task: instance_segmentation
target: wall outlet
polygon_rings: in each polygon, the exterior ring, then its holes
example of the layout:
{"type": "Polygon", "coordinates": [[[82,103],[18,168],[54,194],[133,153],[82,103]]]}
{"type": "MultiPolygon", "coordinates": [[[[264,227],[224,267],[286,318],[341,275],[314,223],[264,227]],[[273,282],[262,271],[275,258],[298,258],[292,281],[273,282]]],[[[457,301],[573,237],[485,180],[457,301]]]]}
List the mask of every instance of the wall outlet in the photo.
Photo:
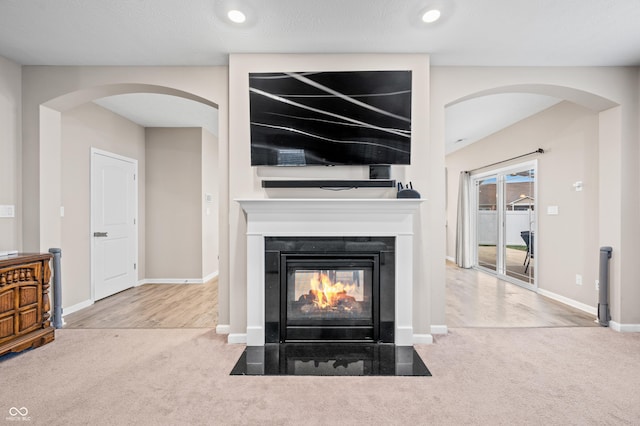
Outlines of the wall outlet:
{"type": "Polygon", "coordinates": [[[595,280],[595,290],[598,291],[599,291],[599,280],[595,280]]]}
{"type": "Polygon", "coordinates": [[[576,274],[576,285],[581,285],[583,284],[582,280],[582,276],[578,274],[576,274]]]}

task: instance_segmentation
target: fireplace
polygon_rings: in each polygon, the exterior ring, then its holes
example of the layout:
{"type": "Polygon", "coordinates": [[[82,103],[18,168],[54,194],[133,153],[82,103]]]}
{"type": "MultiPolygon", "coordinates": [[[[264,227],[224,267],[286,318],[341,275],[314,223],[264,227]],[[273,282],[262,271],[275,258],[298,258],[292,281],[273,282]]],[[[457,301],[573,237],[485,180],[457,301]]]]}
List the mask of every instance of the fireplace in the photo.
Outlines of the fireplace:
{"type": "Polygon", "coordinates": [[[345,341],[394,343],[395,253],[395,237],[265,237],[265,289],[266,343],[324,341],[329,342],[345,341]]]}
{"type": "Polygon", "coordinates": [[[269,343],[280,342],[281,328],[280,308],[282,301],[281,260],[280,253],[301,253],[308,257],[313,253],[332,254],[331,243],[321,243],[324,247],[317,250],[312,247],[324,238],[346,238],[337,243],[343,246],[339,251],[346,250],[350,253],[377,253],[380,257],[379,283],[381,296],[373,306],[379,306],[378,324],[379,340],[385,342],[391,341],[397,346],[410,346],[416,341],[431,343],[431,335],[414,335],[413,320],[414,254],[413,247],[414,217],[424,199],[325,199],[249,199],[237,200],[246,215],[246,250],[247,254],[246,285],[246,333],[230,333],[228,339],[229,343],[245,343],[251,347],[262,347],[269,343]],[[366,243],[379,245],[382,249],[361,248],[359,244],[362,237],[366,243]],[[306,244],[297,244],[296,238],[307,240],[306,244]],[[392,284],[390,289],[383,286],[392,284]]]}

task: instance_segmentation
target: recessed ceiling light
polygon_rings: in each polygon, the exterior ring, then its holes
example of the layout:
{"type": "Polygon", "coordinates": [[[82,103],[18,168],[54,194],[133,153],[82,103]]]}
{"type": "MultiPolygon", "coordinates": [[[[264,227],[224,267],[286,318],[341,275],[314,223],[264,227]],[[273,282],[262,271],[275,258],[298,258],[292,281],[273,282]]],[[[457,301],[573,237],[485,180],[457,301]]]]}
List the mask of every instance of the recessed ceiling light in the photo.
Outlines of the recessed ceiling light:
{"type": "Polygon", "coordinates": [[[247,20],[246,15],[242,12],[236,9],[228,11],[227,15],[229,19],[233,22],[238,24],[243,23],[247,20]]]}
{"type": "Polygon", "coordinates": [[[436,9],[432,9],[425,12],[422,17],[422,21],[426,23],[432,23],[436,21],[441,17],[441,11],[436,9]]]}

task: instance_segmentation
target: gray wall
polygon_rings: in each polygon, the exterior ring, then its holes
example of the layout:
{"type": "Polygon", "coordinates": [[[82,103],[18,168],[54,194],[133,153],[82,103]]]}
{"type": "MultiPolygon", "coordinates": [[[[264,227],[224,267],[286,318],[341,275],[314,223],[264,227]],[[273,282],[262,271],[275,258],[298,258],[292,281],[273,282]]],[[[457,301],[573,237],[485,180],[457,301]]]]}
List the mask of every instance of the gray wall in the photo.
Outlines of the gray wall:
{"type": "Polygon", "coordinates": [[[201,198],[202,206],[202,277],[208,277],[219,274],[219,234],[218,236],[220,195],[218,190],[219,176],[219,167],[218,138],[203,128],[202,133],[202,194],[201,198]],[[205,200],[205,194],[211,195],[211,201],[205,200]]]}
{"type": "MultiPolygon", "coordinates": [[[[480,93],[533,89],[533,93],[553,93],[582,105],[596,97],[592,110],[600,112],[599,165],[599,186],[609,192],[600,191],[598,232],[601,245],[613,245],[616,251],[612,260],[612,316],[619,323],[640,325],[640,312],[637,308],[640,289],[636,284],[640,269],[636,236],[640,233],[640,222],[636,220],[640,199],[640,170],[637,166],[640,159],[639,128],[639,67],[589,67],[571,68],[519,67],[429,67],[426,57],[424,76],[418,82],[426,95],[421,100],[419,127],[419,149],[414,160],[419,171],[402,176],[419,182],[427,206],[421,218],[420,239],[425,241],[421,255],[426,260],[418,274],[428,278],[419,283],[418,304],[428,307],[419,311],[417,322],[427,330],[429,324],[444,324],[445,291],[444,260],[446,251],[444,153],[444,111],[447,105],[480,93]]],[[[56,199],[60,173],[56,164],[56,143],[41,115],[43,105],[60,112],[101,96],[138,91],[179,90],[183,94],[200,97],[219,106],[220,128],[220,237],[223,245],[220,249],[220,324],[230,324],[233,311],[234,332],[243,332],[245,302],[242,287],[245,266],[242,245],[238,246],[243,230],[233,198],[254,196],[255,173],[242,165],[246,160],[246,135],[234,139],[238,146],[228,144],[228,125],[232,123],[234,132],[243,131],[245,89],[241,86],[246,74],[236,75],[226,67],[56,67],[24,66],[22,70],[22,143],[21,150],[22,245],[25,249],[38,250],[60,245],[59,213],[60,198],[56,199]],[[233,101],[234,119],[228,120],[228,97],[233,101]],[[254,176],[249,187],[240,182],[249,176],[254,176]],[[229,172],[233,167],[243,167],[237,172],[229,172]]],[[[375,62],[376,67],[388,67],[389,61],[382,55],[256,55],[252,63],[255,69],[281,68],[300,69],[300,64],[323,69],[355,69],[375,62]],[[292,58],[291,62],[283,63],[284,56],[292,58]]]]}
{"type": "MultiPolygon", "coordinates": [[[[546,153],[510,162],[516,163],[538,158],[538,213],[538,225],[536,258],[538,263],[537,276],[539,288],[571,299],[595,308],[597,301],[595,282],[597,278],[598,242],[597,228],[598,218],[598,119],[597,113],[569,102],[561,103],[447,156],[446,163],[448,172],[447,241],[447,257],[455,257],[455,239],[459,172],[463,170],[472,170],[482,166],[543,148],[546,153]],[[559,207],[559,214],[554,216],[547,215],[547,207],[551,205],[559,207]],[[577,181],[582,181],[584,186],[582,192],[576,192],[572,185],[577,181]],[[576,285],[576,273],[583,276],[583,286],[576,285]]],[[[493,168],[507,166],[509,162],[493,168]]]]}
{"type": "Polygon", "coordinates": [[[21,110],[22,106],[21,95],[22,80],[20,66],[0,56],[0,205],[14,205],[15,218],[0,218],[0,251],[17,250],[22,250],[20,227],[21,223],[20,181],[21,169],[21,110]]]}
{"type": "MultiPolygon", "coordinates": [[[[128,93],[156,93],[176,96],[200,102],[218,108],[219,172],[218,189],[221,195],[220,223],[228,223],[227,140],[228,126],[227,89],[228,67],[74,67],[52,66],[24,66],[22,70],[22,171],[20,184],[23,207],[21,221],[22,244],[24,249],[35,251],[62,246],[62,233],[59,209],[61,202],[61,149],[60,130],[61,113],[75,108],[100,97],[128,93]]],[[[219,237],[222,247],[220,251],[219,317],[222,324],[228,323],[229,310],[228,295],[228,226],[219,225],[219,237]]],[[[139,244],[144,244],[144,238],[140,238],[139,244]]],[[[139,211],[142,218],[145,211],[139,211]]]]}
{"type": "Polygon", "coordinates": [[[202,165],[202,128],[146,128],[146,180],[147,184],[146,209],[147,232],[146,237],[146,279],[191,279],[202,278],[202,165]]]}
{"type": "Polygon", "coordinates": [[[158,278],[181,280],[188,279],[199,280],[218,271],[217,211],[218,207],[217,184],[217,138],[200,128],[176,129],[147,129],[92,103],[87,103],[62,114],[61,125],[61,203],[65,214],[61,221],[62,240],[63,306],[67,308],[90,301],[91,296],[90,175],[91,147],[138,160],[138,280],[158,278]],[[202,190],[213,194],[213,203],[205,205],[202,190]],[[206,208],[210,208],[210,216],[205,216],[206,208]]]}
{"type": "Polygon", "coordinates": [[[138,278],[145,277],[145,224],[144,219],[145,181],[144,177],[145,165],[145,141],[144,128],[90,102],[62,114],[61,175],[61,204],[64,208],[64,216],[61,220],[61,227],[63,256],[62,257],[63,306],[68,307],[91,300],[91,272],[90,181],[91,147],[138,160],[138,259],[138,278]]]}

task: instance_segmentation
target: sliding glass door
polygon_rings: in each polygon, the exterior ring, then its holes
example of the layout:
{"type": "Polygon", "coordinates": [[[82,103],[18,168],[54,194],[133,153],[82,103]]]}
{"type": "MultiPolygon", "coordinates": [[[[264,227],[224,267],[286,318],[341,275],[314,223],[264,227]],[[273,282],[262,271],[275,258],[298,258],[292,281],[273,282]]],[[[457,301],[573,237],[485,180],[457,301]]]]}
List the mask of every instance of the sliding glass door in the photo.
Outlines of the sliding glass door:
{"type": "Polygon", "coordinates": [[[476,236],[477,260],[476,264],[481,267],[495,271],[498,271],[499,216],[498,218],[498,179],[496,175],[489,175],[485,177],[475,179],[476,199],[476,236]]]}
{"type": "Polygon", "coordinates": [[[535,245],[536,205],[536,161],[471,176],[473,189],[474,187],[474,204],[475,265],[500,277],[526,287],[535,287],[535,245]]]}

